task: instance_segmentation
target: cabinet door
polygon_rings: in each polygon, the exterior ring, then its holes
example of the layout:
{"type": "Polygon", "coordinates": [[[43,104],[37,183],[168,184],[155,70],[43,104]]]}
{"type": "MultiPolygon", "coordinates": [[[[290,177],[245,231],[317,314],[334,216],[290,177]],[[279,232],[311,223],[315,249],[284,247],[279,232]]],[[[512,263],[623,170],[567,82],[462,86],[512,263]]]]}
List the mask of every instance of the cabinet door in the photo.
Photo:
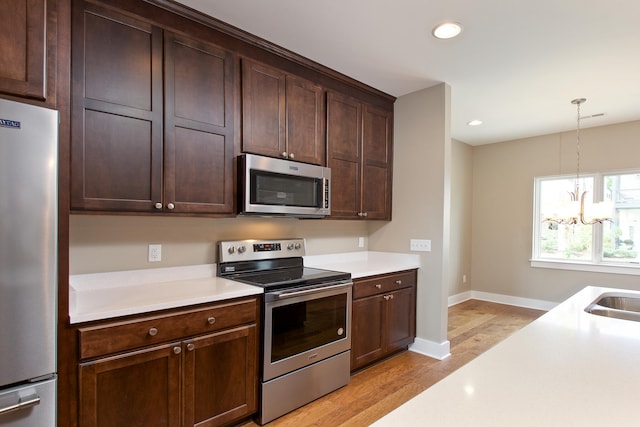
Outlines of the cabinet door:
{"type": "Polygon", "coordinates": [[[234,66],[232,54],[218,47],[171,33],[165,33],[165,126],[164,143],[165,175],[164,208],[177,212],[216,213],[234,213],[233,191],[234,83],[234,66]]]}
{"type": "Polygon", "coordinates": [[[362,210],[366,215],[366,219],[391,220],[392,172],[392,117],[391,113],[373,108],[365,105],[363,113],[363,161],[362,184],[362,210]]]}
{"type": "Polygon", "coordinates": [[[361,147],[362,107],[361,103],[352,98],[347,97],[331,92],[327,92],[327,135],[328,165],[331,169],[332,178],[331,201],[331,218],[358,218],[358,213],[362,211],[360,203],[361,197],[360,175],[361,169],[361,147]]]}
{"type": "Polygon", "coordinates": [[[243,125],[242,150],[245,152],[321,165],[326,165],[325,116],[324,89],[304,79],[290,75],[281,70],[248,60],[242,59],[242,109],[243,125]]]}
{"type": "Polygon", "coordinates": [[[136,211],[154,211],[162,196],[162,30],[154,26],[88,3],[73,2],[72,42],[72,125],[71,204],[73,209],[136,211]]]}
{"type": "Polygon", "coordinates": [[[45,99],[46,29],[46,0],[15,0],[13,1],[2,1],[0,9],[0,27],[2,31],[0,38],[0,92],[25,97],[45,99]]]}
{"type": "Polygon", "coordinates": [[[285,97],[286,93],[286,74],[281,71],[243,58],[242,68],[242,151],[245,152],[281,158],[286,149],[286,125],[285,121],[286,113],[285,97]]]}
{"type": "Polygon", "coordinates": [[[79,370],[80,394],[80,425],[84,427],[116,427],[129,426],[180,427],[180,343],[165,345],[81,364],[79,370]]]}
{"type": "Polygon", "coordinates": [[[290,76],[286,76],[286,149],[289,159],[307,163],[322,165],[326,165],[325,116],[324,91],[321,87],[301,78],[290,76]]]}
{"type": "Polygon", "coordinates": [[[410,287],[393,292],[388,295],[387,306],[387,334],[385,340],[387,344],[387,351],[390,352],[403,348],[414,341],[415,333],[415,302],[414,287],[410,287]]]}
{"type": "Polygon", "coordinates": [[[351,370],[354,370],[384,356],[385,350],[385,330],[386,326],[385,313],[386,302],[382,295],[377,295],[356,300],[353,301],[352,332],[352,343],[351,370]]]}
{"type": "Polygon", "coordinates": [[[228,424],[233,421],[241,419],[255,412],[257,399],[257,349],[256,326],[253,324],[185,341],[186,349],[184,360],[184,426],[210,427],[228,424]]]}

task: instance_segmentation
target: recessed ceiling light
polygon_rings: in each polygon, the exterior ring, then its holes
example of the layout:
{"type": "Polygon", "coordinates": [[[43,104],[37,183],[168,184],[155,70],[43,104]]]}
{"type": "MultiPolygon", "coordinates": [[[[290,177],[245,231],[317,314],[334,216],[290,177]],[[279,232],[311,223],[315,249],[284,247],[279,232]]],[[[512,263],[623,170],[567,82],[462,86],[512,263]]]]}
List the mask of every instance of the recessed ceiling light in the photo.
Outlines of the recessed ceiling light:
{"type": "Polygon", "coordinates": [[[459,35],[462,31],[462,25],[459,23],[451,21],[447,21],[449,22],[444,22],[439,24],[432,30],[432,34],[439,39],[447,39],[455,37],[459,35]]]}
{"type": "Polygon", "coordinates": [[[472,126],[478,126],[484,123],[481,121],[483,120],[475,119],[468,122],[467,121],[467,125],[472,126]]]}

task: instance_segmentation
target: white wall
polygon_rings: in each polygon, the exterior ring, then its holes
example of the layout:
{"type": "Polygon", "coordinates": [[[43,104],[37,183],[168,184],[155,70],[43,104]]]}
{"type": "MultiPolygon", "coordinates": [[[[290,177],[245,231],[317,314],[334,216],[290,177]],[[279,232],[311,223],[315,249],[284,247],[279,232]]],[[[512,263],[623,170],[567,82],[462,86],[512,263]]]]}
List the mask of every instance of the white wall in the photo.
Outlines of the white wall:
{"type": "MultiPolygon", "coordinates": [[[[587,285],[618,287],[640,290],[640,276],[582,272],[536,268],[530,267],[532,240],[533,188],[535,176],[571,173],[576,171],[575,135],[575,131],[473,147],[472,256],[471,286],[473,290],[547,301],[560,302],[587,285]]],[[[581,172],[591,172],[640,168],[640,120],[621,124],[581,130],[581,172]]]]}

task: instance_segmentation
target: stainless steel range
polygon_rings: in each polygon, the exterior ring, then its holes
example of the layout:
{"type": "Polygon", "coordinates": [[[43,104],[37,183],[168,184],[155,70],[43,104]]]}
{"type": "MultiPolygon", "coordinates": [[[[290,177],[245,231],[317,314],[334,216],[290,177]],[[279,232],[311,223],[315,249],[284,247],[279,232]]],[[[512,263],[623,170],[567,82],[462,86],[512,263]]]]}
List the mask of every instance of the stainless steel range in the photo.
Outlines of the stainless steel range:
{"type": "Polygon", "coordinates": [[[218,276],[264,288],[261,385],[261,401],[258,422],[264,424],[330,392],[347,384],[350,376],[351,316],[352,283],[350,273],[304,267],[302,258],[305,253],[305,239],[282,239],[277,240],[251,240],[219,242],[218,276]]]}

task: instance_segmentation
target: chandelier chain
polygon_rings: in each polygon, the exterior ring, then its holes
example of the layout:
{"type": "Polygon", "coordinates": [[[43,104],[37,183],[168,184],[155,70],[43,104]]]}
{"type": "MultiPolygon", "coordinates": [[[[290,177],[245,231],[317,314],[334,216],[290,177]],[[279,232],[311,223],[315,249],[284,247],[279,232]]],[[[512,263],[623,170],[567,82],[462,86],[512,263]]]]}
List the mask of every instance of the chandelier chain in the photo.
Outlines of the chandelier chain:
{"type": "Polygon", "coordinates": [[[578,99],[574,101],[577,106],[576,131],[576,161],[577,165],[576,172],[576,197],[579,193],[579,188],[580,166],[580,122],[581,118],[580,109],[581,103],[584,102],[584,99],[578,99]]]}

